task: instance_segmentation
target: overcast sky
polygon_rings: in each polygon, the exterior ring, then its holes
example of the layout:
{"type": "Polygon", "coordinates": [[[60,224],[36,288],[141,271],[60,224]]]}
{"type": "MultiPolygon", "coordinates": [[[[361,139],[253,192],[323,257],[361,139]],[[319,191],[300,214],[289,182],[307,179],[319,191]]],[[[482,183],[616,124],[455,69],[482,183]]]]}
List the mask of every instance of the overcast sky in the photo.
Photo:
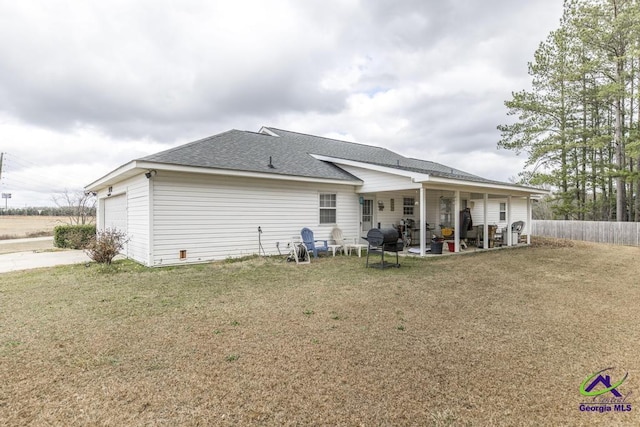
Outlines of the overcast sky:
{"type": "Polygon", "coordinates": [[[526,67],[539,43],[558,26],[562,11],[562,0],[179,0],[56,0],[0,0],[0,152],[6,153],[0,191],[12,194],[9,207],[52,205],[51,193],[81,188],[130,160],[231,129],[258,131],[262,125],[386,147],[406,156],[435,161],[492,179],[507,181],[520,171],[525,160],[495,147],[500,136],[495,126],[507,122],[505,102],[513,92],[530,86],[526,67]]]}

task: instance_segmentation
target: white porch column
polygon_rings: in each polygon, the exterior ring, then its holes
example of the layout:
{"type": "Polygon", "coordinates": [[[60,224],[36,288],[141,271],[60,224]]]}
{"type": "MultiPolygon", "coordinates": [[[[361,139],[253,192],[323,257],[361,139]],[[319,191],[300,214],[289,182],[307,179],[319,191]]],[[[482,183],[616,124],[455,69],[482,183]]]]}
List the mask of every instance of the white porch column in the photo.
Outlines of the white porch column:
{"type": "Polygon", "coordinates": [[[454,236],[454,240],[455,252],[460,252],[460,226],[461,228],[460,221],[460,191],[455,189],[454,220],[454,229],[455,231],[454,236]]]}
{"type": "Polygon", "coordinates": [[[529,194],[527,197],[527,224],[526,224],[528,228],[527,231],[527,244],[531,244],[531,240],[532,220],[532,202],[531,197],[529,194]]]}
{"type": "Polygon", "coordinates": [[[483,249],[485,249],[489,248],[489,244],[488,229],[489,231],[488,222],[488,205],[489,197],[488,193],[484,193],[484,200],[483,213],[484,217],[483,222],[483,249]]]}
{"type": "Polygon", "coordinates": [[[420,224],[419,222],[420,236],[420,256],[425,256],[426,250],[426,204],[425,190],[424,187],[421,187],[419,192],[420,198],[420,212],[419,216],[420,224]]]}
{"type": "Polygon", "coordinates": [[[507,198],[507,231],[506,229],[507,235],[507,239],[505,240],[503,235],[503,242],[506,242],[507,247],[512,245],[512,234],[511,230],[512,216],[512,197],[510,194],[507,198]]]}

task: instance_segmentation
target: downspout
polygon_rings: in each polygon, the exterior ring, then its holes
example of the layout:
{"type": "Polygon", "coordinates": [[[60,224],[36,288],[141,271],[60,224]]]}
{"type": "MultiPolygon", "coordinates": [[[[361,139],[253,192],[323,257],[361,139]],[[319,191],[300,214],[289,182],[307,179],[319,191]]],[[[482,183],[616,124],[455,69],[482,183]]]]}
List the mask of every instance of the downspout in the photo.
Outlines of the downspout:
{"type": "Polygon", "coordinates": [[[420,192],[420,222],[419,226],[420,232],[420,256],[425,256],[426,252],[426,204],[425,189],[421,185],[420,192]]]}
{"type": "Polygon", "coordinates": [[[488,207],[489,195],[488,193],[484,193],[484,201],[483,212],[484,216],[483,225],[483,249],[485,249],[489,248],[489,239],[488,232],[489,234],[488,215],[488,207]]]}
{"type": "Polygon", "coordinates": [[[506,226],[507,239],[505,240],[503,235],[503,242],[506,241],[507,246],[511,246],[512,244],[512,234],[511,229],[512,215],[511,210],[512,212],[512,197],[510,194],[507,198],[507,228],[506,226]]]}
{"type": "Polygon", "coordinates": [[[527,228],[528,226],[527,235],[527,244],[530,245],[531,243],[532,217],[532,202],[531,197],[529,194],[527,197],[527,228]]]}
{"type": "MultiPolygon", "coordinates": [[[[128,235],[130,232],[130,215],[129,202],[130,188],[128,185],[125,189],[125,207],[126,217],[125,221],[127,233],[128,235]]],[[[130,248],[130,240],[128,236],[127,236],[124,247],[127,259],[131,259],[130,248]]]]}
{"type": "Polygon", "coordinates": [[[460,209],[460,191],[455,189],[455,197],[454,210],[455,214],[454,219],[454,252],[459,252],[460,250],[460,209]]]}
{"type": "Polygon", "coordinates": [[[105,199],[104,197],[100,198],[99,196],[98,200],[96,216],[97,220],[96,219],[97,223],[96,225],[97,231],[103,231],[104,229],[105,220],[104,213],[104,207],[105,199]]]}

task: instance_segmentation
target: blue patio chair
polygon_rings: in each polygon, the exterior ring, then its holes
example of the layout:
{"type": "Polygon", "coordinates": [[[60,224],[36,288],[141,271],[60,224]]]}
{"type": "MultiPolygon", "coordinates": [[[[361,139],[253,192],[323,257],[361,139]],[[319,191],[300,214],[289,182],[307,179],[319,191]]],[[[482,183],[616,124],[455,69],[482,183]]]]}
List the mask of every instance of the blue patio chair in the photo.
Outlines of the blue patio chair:
{"type": "Polygon", "coordinates": [[[313,232],[311,229],[305,227],[301,231],[301,236],[302,240],[308,251],[313,253],[315,259],[318,257],[318,252],[328,252],[329,249],[327,244],[327,240],[315,240],[313,232]],[[316,245],[316,242],[322,242],[322,245],[316,245]]]}

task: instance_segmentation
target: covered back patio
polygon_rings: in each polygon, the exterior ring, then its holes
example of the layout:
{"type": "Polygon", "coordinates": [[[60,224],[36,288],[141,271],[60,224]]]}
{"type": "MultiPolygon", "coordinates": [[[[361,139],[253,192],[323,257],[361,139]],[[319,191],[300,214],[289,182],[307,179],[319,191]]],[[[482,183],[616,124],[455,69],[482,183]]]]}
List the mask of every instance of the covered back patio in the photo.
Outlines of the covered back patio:
{"type": "Polygon", "coordinates": [[[517,244],[519,235],[526,236],[525,242],[529,244],[533,200],[549,192],[545,190],[489,180],[437,164],[416,160],[414,165],[411,159],[392,167],[332,158],[322,158],[333,162],[362,180],[363,184],[357,187],[356,191],[359,196],[360,210],[360,236],[365,237],[371,228],[398,228],[405,239],[409,233],[413,252],[423,256],[428,253],[432,238],[436,236],[449,237],[455,252],[459,252],[465,236],[461,233],[462,225],[468,226],[468,214],[473,224],[466,230],[480,237],[475,247],[486,249],[492,247],[494,231],[501,236],[501,245],[511,246],[517,244]],[[509,231],[517,222],[522,222],[517,234],[509,231]],[[446,236],[452,229],[454,234],[446,236]]]}
{"type": "Polygon", "coordinates": [[[518,244],[518,239],[520,235],[530,244],[530,230],[532,205],[534,194],[497,194],[493,192],[474,192],[455,189],[434,188],[422,185],[419,189],[365,193],[360,193],[361,217],[361,236],[365,236],[370,228],[396,228],[413,253],[424,255],[430,251],[430,244],[434,237],[443,239],[458,252],[466,245],[484,249],[498,246],[510,246],[518,244]],[[511,225],[518,222],[524,223],[522,228],[515,233],[509,232],[511,225]],[[466,233],[462,231],[464,223],[466,233]]]}

